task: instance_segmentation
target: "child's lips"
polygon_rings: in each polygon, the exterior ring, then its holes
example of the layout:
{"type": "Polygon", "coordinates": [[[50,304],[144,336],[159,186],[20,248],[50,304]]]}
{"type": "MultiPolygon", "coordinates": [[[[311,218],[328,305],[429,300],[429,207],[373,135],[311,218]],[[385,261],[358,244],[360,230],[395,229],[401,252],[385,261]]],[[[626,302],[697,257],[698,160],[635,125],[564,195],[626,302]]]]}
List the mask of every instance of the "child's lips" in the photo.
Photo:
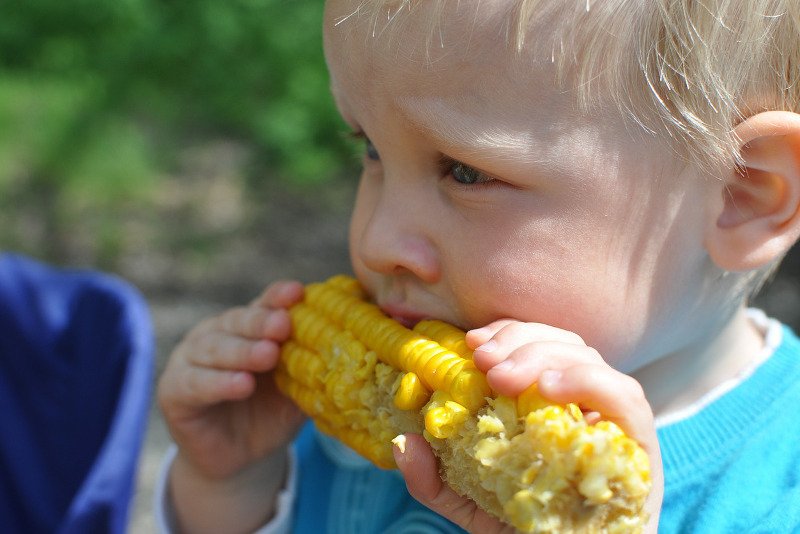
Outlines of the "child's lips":
{"type": "Polygon", "coordinates": [[[427,315],[416,312],[402,306],[394,304],[381,304],[380,307],[383,312],[397,322],[408,328],[413,328],[418,323],[428,317],[427,315]]]}

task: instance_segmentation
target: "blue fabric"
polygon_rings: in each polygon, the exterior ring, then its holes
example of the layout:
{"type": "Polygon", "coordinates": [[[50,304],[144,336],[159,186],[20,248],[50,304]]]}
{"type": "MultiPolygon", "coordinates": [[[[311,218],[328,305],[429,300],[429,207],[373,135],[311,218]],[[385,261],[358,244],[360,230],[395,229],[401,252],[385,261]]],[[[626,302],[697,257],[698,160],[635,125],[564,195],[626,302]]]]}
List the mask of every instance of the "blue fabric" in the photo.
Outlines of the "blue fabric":
{"type": "Polygon", "coordinates": [[[796,409],[800,404],[800,341],[790,329],[784,327],[782,343],[775,352],[751,377],[694,416],[659,429],[658,433],[665,469],[665,493],[659,533],[785,533],[800,532],[800,425],[796,409]]]}
{"type": "Polygon", "coordinates": [[[140,294],[126,282],[97,272],[59,270],[19,255],[1,254],[0,259],[0,471],[0,531],[12,533],[117,533],[125,531],[150,400],[153,369],[153,335],[149,312],[140,294]]]}
{"type": "Polygon", "coordinates": [[[298,490],[293,534],[351,534],[355,533],[372,534],[459,534],[465,532],[420,504],[408,494],[405,484],[398,472],[380,469],[370,464],[360,467],[352,467],[338,464],[320,445],[317,432],[313,424],[308,423],[303,429],[295,442],[299,466],[298,490]]]}
{"type": "Polygon", "coordinates": [[[298,461],[298,468],[299,480],[295,514],[295,533],[314,532],[324,532],[322,526],[327,524],[328,500],[331,493],[331,484],[334,476],[335,466],[322,452],[315,438],[316,431],[313,423],[308,422],[301,431],[295,443],[298,461]]]}

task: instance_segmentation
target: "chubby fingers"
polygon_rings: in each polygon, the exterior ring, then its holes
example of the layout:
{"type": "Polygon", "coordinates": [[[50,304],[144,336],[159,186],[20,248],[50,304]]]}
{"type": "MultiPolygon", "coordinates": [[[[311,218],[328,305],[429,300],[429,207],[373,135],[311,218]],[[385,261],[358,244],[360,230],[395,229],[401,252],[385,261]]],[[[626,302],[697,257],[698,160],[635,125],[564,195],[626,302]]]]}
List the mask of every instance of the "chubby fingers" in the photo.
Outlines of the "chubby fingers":
{"type": "Polygon", "coordinates": [[[395,445],[394,450],[395,460],[406,481],[409,493],[422,504],[470,532],[492,534],[514,532],[513,528],[504,524],[477,506],[475,502],[458,494],[441,480],[439,474],[438,463],[430,446],[420,434],[405,434],[405,448],[403,452],[395,445]]]}
{"type": "Polygon", "coordinates": [[[172,402],[177,405],[191,407],[210,406],[220,402],[240,400],[249,397],[255,388],[255,378],[251,373],[245,372],[215,370],[199,367],[191,367],[179,376],[165,373],[159,385],[160,396],[163,402],[172,402]]]}
{"type": "Polygon", "coordinates": [[[538,383],[540,393],[555,403],[575,403],[588,410],[601,413],[604,419],[612,420],[624,428],[652,427],[652,412],[639,383],[634,379],[611,368],[594,348],[587,346],[577,334],[543,324],[501,320],[481,329],[471,331],[472,342],[483,342],[473,350],[476,367],[486,373],[489,384],[498,393],[515,397],[534,383],[538,383]]]}
{"type": "Polygon", "coordinates": [[[548,369],[539,376],[538,385],[540,393],[549,400],[562,404],[571,402],[579,405],[582,409],[601,414],[603,419],[615,422],[630,436],[643,444],[654,445],[655,435],[652,409],[646,399],[642,387],[634,378],[621,373],[606,365],[579,364],[559,369],[548,369]]]}
{"type": "Polygon", "coordinates": [[[216,324],[212,326],[221,331],[246,338],[253,339],[269,338],[279,340],[283,340],[287,338],[290,332],[290,324],[288,313],[285,309],[269,309],[251,305],[251,306],[231,308],[213,320],[216,324]]]}
{"type": "Polygon", "coordinates": [[[261,372],[271,370],[276,365],[280,352],[280,347],[275,341],[264,339],[258,340],[248,339],[221,332],[214,335],[210,335],[198,338],[193,350],[189,351],[186,356],[190,363],[196,366],[208,368],[261,372]]]}
{"type": "Polygon", "coordinates": [[[539,381],[541,374],[547,370],[556,371],[565,369],[578,364],[595,364],[603,361],[595,349],[582,345],[576,345],[560,342],[543,341],[543,342],[529,343],[509,352],[503,360],[495,366],[489,369],[486,373],[488,383],[496,392],[509,396],[517,396],[535,382],[539,381]]]}
{"type": "Polygon", "coordinates": [[[304,287],[301,282],[293,280],[283,280],[272,283],[268,286],[261,295],[256,298],[251,304],[269,308],[286,308],[301,301],[304,294],[304,287]]]}
{"type": "Polygon", "coordinates": [[[280,309],[274,310],[253,306],[232,308],[216,317],[203,322],[190,333],[176,352],[176,356],[182,356],[192,365],[217,369],[242,370],[257,372],[270,370],[276,365],[280,350],[280,343],[289,337],[291,329],[290,319],[286,310],[280,309]]]}
{"type": "Polygon", "coordinates": [[[279,360],[280,348],[276,342],[268,340],[252,340],[236,336],[217,330],[205,330],[188,338],[175,349],[159,382],[159,395],[162,405],[184,406],[189,408],[207,406],[226,401],[241,400],[252,394],[256,386],[256,373],[272,370],[279,360]]]}
{"type": "Polygon", "coordinates": [[[595,349],[587,346],[581,337],[572,332],[538,323],[526,323],[509,320],[502,320],[468,333],[470,344],[476,344],[473,357],[476,367],[486,374],[490,386],[499,393],[511,396],[516,396],[537,380],[540,374],[547,369],[561,369],[580,363],[603,363],[602,358],[595,349]]]}
{"type": "Polygon", "coordinates": [[[523,322],[511,319],[500,319],[484,327],[471,330],[466,333],[466,342],[469,347],[474,350],[493,339],[497,341],[502,341],[508,343],[539,340],[545,339],[554,341],[558,340],[578,344],[585,344],[581,337],[576,333],[542,323],[523,322]]]}
{"type": "Polygon", "coordinates": [[[584,411],[587,422],[593,424],[602,419],[613,421],[629,436],[643,446],[651,459],[653,487],[646,505],[653,518],[657,518],[663,491],[660,451],[654,425],[652,410],[639,383],[634,379],[610,367],[596,350],[586,345],[577,334],[545,325],[507,320],[501,320],[467,334],[468,345],[473,348],[476,367],[486,373],[489,384],[496,392],[510,396],[518,395],[533,383],[537,383],[539,392],[547,399],[558,404],[575,403],[584,411]]]}
{"type": "Polygon", "coordinates": [[[469,331],[466,338],[468,346],[474,350],[474,358],[476,366],[482,371],[486,372],[507,358],[516,349],[527,344],[546,342],[556,342],[581,346],[585,346],[583,339],[578,335],[572,332],[540,323],[528,323],[504,319],[493,323],[485,327],[469,331]]]}
{"type": "Polygon", "coordinates": [[[253,305],[229,309],[216,317],[204,321],[194,328],[175,349],[160,380],[159,393],[163,402],[178,406],[195,407],[212,405],[221,402],[247,398],[256,388],[256,374],[272,370],[277,365],[280,355],[280,343],[287,339],[291,330],[290,320],[286,309],[272,309],[253,305]]]}

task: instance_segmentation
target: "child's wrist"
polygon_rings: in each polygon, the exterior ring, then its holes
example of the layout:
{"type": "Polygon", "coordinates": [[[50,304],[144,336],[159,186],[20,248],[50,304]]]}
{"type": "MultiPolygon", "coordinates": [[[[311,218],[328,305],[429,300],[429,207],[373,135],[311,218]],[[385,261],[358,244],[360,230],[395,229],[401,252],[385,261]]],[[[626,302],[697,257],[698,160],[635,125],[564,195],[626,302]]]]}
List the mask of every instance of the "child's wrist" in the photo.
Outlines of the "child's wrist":
{"type": "Polygon", "coordinates": [[[220,528],[227,532],[252,531],[267,523],[275,513],[277,496],[286,483],[288,464],[288,448],[281,448],[262,460],[252,463],[230,476],[216,476],[204,473],[179,453],[176,457],[170,473],[169,490],[178,521],[186,532],[221,532],[220,528]]]}

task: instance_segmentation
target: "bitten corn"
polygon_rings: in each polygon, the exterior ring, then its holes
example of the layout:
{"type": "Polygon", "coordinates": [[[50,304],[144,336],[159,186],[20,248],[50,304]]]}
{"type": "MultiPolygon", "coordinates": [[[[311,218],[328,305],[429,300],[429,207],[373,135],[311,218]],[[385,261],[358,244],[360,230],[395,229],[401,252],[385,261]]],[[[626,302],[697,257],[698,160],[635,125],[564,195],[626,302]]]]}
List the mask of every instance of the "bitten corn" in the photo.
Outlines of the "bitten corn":
{"type": "Polygon", "coordinates": [[[421,321],[412,331],[384,315],[378,307],[366,301],[355,279],[342,275],[306,287],[305,301],[290,308],[294,337],[284,344],[276,377],[277,385],[314,419],[319,429],[334,436],[382,468],[395,468],[391,443],[404,444],[396,436],[409,432],[424,434],[440,461],[443,477],[457,492],[468,496],[485,509],[524,532],[641,532],[647,518],[642,508],[651,486],[648,456],[640,446],[609,421],[588,425],[577,405],[553,406],[539,396],[534,385],[516,399],[495,395],[473,363],[461,330],[440,321],[421,321]]]}

